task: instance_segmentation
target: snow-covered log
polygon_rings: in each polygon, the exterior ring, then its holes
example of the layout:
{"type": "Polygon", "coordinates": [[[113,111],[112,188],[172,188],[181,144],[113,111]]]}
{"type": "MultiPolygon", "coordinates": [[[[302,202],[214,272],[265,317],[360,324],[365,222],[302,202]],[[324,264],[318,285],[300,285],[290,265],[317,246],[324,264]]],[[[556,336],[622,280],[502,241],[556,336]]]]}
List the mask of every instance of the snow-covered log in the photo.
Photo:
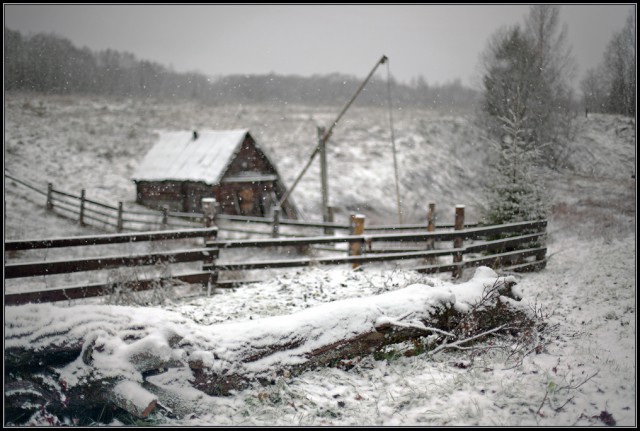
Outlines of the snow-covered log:
{"type": "Polygon", "coordinates": [[[470,281],[455,285],[433,280],[430,285],[417,284],[376,296],[335,301],[292,314],[211,326],[200,325],[176,313],[159,309],[96,305],[63,306],[48,304],[23,305],[5,308],[5,375],[29,380],[39,373],[49,373],[59,386],[57,399],[74,398],[72,406],[81,398],[89,402],[100,402],[96,397],[82,397],[84,393],[102,387],[108,395],[101,398],[140,417],[146,417],[158,401],[180,407],[183,403],[175,397],[172,387],[177,382],[210,395],[222,395],[246,387],[255,381],[267,383],[282,375],[294,375],[314,367],[332,365],[341,360],[369,354],[387,345],[433,334],[440,335],[442,342],[459,342],[461,336],[467,337],[489,329],[498,322],[508,321],[510,309],[515,313],[523,311],[517,302],[521,297],[513,277],[500,277],[491,269],[481,266],[470,281]],[[63,357],[74,358],[63,365],[57,352],[56,363],[48,363],[47,349],[60,350],[60,346],[68,346],[63,357]],[[31,361],[26,368],[20,360],[36,353],[39,362],[31,361]],[[475,319],[465,322],[472,314],[475,319]]]}
{"type": "Polygon", "coordinates": [[[116,405],[137,417],[143,418],[148,416],[150,412],[154,409],[157,403],[157,397],[139,385],[131,381],[125,380],[114,386],[108,393],[108,399],[116,405]]]}

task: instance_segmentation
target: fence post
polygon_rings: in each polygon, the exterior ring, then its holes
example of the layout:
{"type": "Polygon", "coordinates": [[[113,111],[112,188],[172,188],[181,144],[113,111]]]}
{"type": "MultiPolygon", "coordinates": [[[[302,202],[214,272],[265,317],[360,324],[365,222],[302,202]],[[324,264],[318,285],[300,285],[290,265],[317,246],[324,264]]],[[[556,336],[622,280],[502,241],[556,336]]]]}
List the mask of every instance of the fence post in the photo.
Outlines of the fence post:
{"type": "Polygon", "coordinates": [[[52,210],[53,208],[52,195],[53,187],[52,183],[48,183],[47,192],[47,197],[46,206],[47,210],[52,210]]]}
{"type": "Polygon", "coordinates": [[[215,198],[202,198],[201,203],[204,217],[203,218],[203,222],[205,227],[210,227],[215,226],[215,218],[217,210],[217,202],[215,198]]]}
{"type": "Polygon", "coordinates": [[[117,230],[118,232],[122,232],[123,228],[123,202],[119,200],[118,205],[117,225],[117,230]]]}
{"type": "MultiPolygon", "coordinates": [[[[361,235],[364,233],[365,221],[365,216],[360,214],[354,214],[350,216],[350,235],[361,235]]],[[[349,243],[349,256],[357,256],[362,255],[363,241],[359,240],[357,241],[353,241],[349,243]]],[[[361,265],[358,263],[353,263],[352,268],[357,268],[361,265]]]]}
{"type": "Polygon", "coordinates": [[[281,207],[277,207],[273,209],[273,218],[272,233],[272,237],[274,238],[278,238],[279,236],[279,226],[281,207]]]}
{"type": "Polygon", "coordinates": [[[84,221],[85,201],[85,192],[86,194],[85,188],[81,190],[80,203],[80,207],[79,224],[84,227],[84,221]]]}
{"type": "MultiPolygon", "coordinates": [[[[332,206],[328,206],[327,209],[327,220],[324,220],[330,223],[334,223],[334,207],[332,206]]],[[[324,233],[327,235],[333,235],[335,231],[332,227],[326,227],[325,225],[324,229],[324,233]]]]}
{"type": "MultiPolygon", "coordinates": [[[[427,219],[427,232],[435,232],[435,203],[432,202],[428,204],[427,219]]],[[[426,244],[426,250],[433,250],[435,247],[433,238],[428,238],[426,244]]],[[[431,264],[436,262],[434,257],[427,257],[427,263],[431,264]]]]}
{"type": "MultiPolygon", "coordinates": [[[[538,262],[538,263],[535,268],[535,270],[540,270],[546,266],[546,241],[543,237],[543,239],[541,239],[541,245],[545,247],[541,252],[536,253],[535,258],[536,262],[538,262]]],[[[546,225],[543,229],[546,233],[546,225]]]]}
{"type": "MultiPolygon", "coordinates": [[[[454,231],[460,231],[464,229],[464,221],[465,205],[456,205],[455,212],[454,231]]],[[[460,264],[456,269],[452,271],[452,275],[454,278],[458,278],[461,276],[463,267],[463,255],[461,251],[456,251],[453,255],[453,264],[459,263],[460,264]]],[[[453,245],[454,249],[458,249],[463,247],[463,237],[459,236],[454,238],[453,245]]]]}
{"type": "MultiPolygon", "coordinates": [[[[215,268],[215,261],[219,254],[219,249],[208,249],[209,256],[202,263],[202,269],[209,272],[209,276],[207,284],[207,296],[210,296],[213,287],[217,281],[218,277],[218,272],[215,268]]],[[[202,198],[201,202],[202,206],[204,226],[208,228],[211,227],[215,227],[215,218],[217,210],[217,202],[215,198],[202,198]]],[[[211,235],[205,235],[204,240],[206,248],[209,240],[215,241],[217,237],[217,232],[211,235]]]]}
{"type": "Polygon", "coordinates": [[[162,228],[165,229],[167,228],[168,222],[168,208],[167,206],[163,206],[162,211],[162,228]]]}

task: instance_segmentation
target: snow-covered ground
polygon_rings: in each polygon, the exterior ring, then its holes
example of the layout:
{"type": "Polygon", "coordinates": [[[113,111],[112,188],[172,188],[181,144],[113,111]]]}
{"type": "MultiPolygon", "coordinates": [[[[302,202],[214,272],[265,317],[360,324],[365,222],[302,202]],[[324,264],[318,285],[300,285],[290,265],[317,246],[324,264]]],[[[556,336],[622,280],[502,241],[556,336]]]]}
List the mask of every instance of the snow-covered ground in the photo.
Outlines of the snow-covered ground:
{"type": "MultiPolygon", "coordinates": [[[[516,276],[523,301],[549,323],[545,348],[514,364],[504,349],[473,356],[468,352],[445,352],[434,356],[392,357],[382,361],[366,356],[351,369],[319,368],[265,387],[257,385],[228,397],[211,397],[184,390],[194,410],[175,419],[153,413],[147,423],[174,426],[239,425],[259,426],[318,425],[353,426],[359,425],[530,426],[613,425],[636,427],[636,128],[634,119],[595,114],[577,119],[577,134],[566,154],[567,169],[545,174],[554,205],[548,228],[548,266],[540,272],[516,276]]],[[[153,142],[155,129],[225,128],[249,128],[276,163],[287,185],[291,184],[313,149],[317,125],[329,125],[339,108],[280,107],[212,107],[107,99],[5,95],[5,170],[44,188],[49,180],[60,190],[76,193],[85,187],[90,198],[107,202],[133,201],[136,193],[129,177],[153,142]]],[[[427,201],[437,202],[440,220],[453,222],[453,205],[466,204],[472,219],[478,215],[479,179],[483,174],[483,145],[470,117],[435,112],[397,109],[394,119],[405,221],[424,221],[427,201]]],[[[216,292],[210,297],[169,296],[162,307],[201,325],[251,320],[296,312],[333,301],[396,291],[416,283],[432,285],[454,283],[445,275],[430,277],[388,265],[368,265],[356,272],[345,266],[283,271],[263,282],[216,292]]],[[[351,211],[363,212],[375,222],[394,222],[395,206],[391,147],[388,134],[388,112],[355,106],[335,130],[329,154],[331,200],[343,222],[351,211]]],[[[5,239],[88,234],[96,231],[44,212],[42,198],[5,179],[5,239]]],[[[310,220],[319,212],[319,169],[316,162],[292,196],[310,220]]],[[[105,311],[117,307],[96,298],[81,305],[93,304],[105,311]]],[[[62,316],[78,304],[57,303],[62,316]]],[[[153,315],[153,307],[139,311],[153,315]]]]}

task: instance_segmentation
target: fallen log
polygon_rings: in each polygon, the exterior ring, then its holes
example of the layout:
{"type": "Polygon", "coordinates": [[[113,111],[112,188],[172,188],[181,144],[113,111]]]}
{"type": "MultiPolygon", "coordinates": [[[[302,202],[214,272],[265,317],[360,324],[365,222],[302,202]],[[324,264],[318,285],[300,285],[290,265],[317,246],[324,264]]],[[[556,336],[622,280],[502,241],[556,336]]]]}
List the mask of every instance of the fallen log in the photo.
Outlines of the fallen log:
{"type": "MultiPolygon", "coordinates": [[[[19,360],[35,352],[40,352],[38,364],[30,363],[31,376],[55,366],[52,376],[59,382],[60,389],[56,399],[73,399],[72,405],[79,410],[83,400],[87,405],[112,404],[137,417],[148,417],[159,401],[180,413],[189,410],[179,398],[180,388],[196,389],[209,395],[229,395],[231,391],[246,388],[255,382],[272,383],[279,376],[293,376],[315,367],[336,365],[341,360],[370,354],[388,345],[427,336],[436,336],[440,349],[462,343],[505,327],[511,317],[527,313],[517,302],[521,297],[513,277],[499,277],[490,268],[479,267],[470,282],[454,285],[434,280],[430,285],[418,284],[377,296],[336,301],[288,315],[210,326],[200,325],[176,313],[159,309],[112,306],[68,306],[42,304],[5,307],[5,377],[19,370],[23,379],[31,378],[19,360]],[[55,364],[47,363],[47,350],[69,345],[69,357],[75,355],[74,359],[61,366],[59,353],[55,364]],[[96,392],[103,392],[105,396],[95,397],[96,392]],[[44,327],[38,322],[48,322],[44,327]]],[[[14,395],[5,389],[5,401],[19,406],[14,395]]]]}
{"type": "Polygon", "coordinates": [[[119,407],[139,418],[144,418],[148,416],[150,412],[154,409],[157,403],[157,397],[139,385],[131,381],[125,380],[114,386],[109,392],[107,396],[109,400],[119,407]]]}

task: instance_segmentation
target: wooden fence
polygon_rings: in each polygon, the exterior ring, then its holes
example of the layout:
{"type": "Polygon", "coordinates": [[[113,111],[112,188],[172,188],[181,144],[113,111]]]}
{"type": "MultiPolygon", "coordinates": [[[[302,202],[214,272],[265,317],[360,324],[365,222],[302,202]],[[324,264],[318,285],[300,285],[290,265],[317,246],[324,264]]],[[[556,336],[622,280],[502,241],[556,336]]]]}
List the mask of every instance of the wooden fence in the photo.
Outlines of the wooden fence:
{"type": "Polygon", "coordinates": [[[313,237],[278,239],[257,239],[211,242],[208,246],[217,247],[221,250],[233,248],[266,247],[301,247],[327,244],[346,243],[350,245],[348,249],[349,255],[318,258],[305,258],[221,264],[216,262],[215,267],[219,270],[244,270],[293,267],[328,264],[342,264],[349,263],[358,265],[366,263],[396,260],[423,259],[432,260],[437,257],[452,256],[452,262],[444,264],[415,265],[412,269],[425,273],[452,272],[454,276],[458,276],[463,268],[485,265],[515,271],[522,271],[540,269],[545,265],[546,248],[544,244],[547,221],[531,221],[450,231],[438,231],[419,233],[363,234],[358,235],[313,237]],[[392,252],[385,250],[380,253],[373,252],[375,243],[386,244],[391,243],[406,244],[425,243],[424,250],[407,251],[398,249],[392,252]],[[451,248],[431,248],[426,245],[436,243],[440,244],[451,243],[451,248]],[[474,240],[476,242],[465,246],[464,241],[474,240]],[[463,261],[463,256],[469,257],[463,261]],[[351,247],[356,244],[360,247],[351,247]]]}
{"type": "MultiPolygon", "coordinates": [[[[364,218],[352,217],[351,234],[311,237],[232,240],[218,240],[216,227],[185,230],[37,240],[9,241],[5,242],[5,253],[44,248],[74,247],[200,237],[205,238],[204,248],[133,255],[103,256],[79,259],[5,264],[5,278],[32,277],[64,273],[99,270],[124,266],[153,265],[159,262],[201,262],[201,271],[168,277],[190,283],[202,283],[208,286],[222,287],[236,285],[239,281],[222,282],[218,280],[219,273],[227,271],[246,271],[270,268],[284,268],[323,265],[350,264],[355,267],[363,264],[384,261],[413,260],[418,262],[409,268],[426,273],[451,272],[454,277],[459,277],[463,269],[483,265],[515,271],[538,270],[546,265],[545,240],[547,221],[530,221],[492,226],[466,228],[464,224],[464,207],[457,207],[453,230],[425,230],[421,232],[403,232],[396,226],[393,233],[364,233],[364,218]],[[347,254],[334,248],[334,255],[325,257],[302,257],[291,259],[232,262],[218,261],[219,253],[231,249],[296,247],[306,249],[340,243],[347,243],[347,254]],[[388,244],[396,244],[403,248],[412,243],[414,247],[411,251],[404,248],[387,249],[388,244]],[[438,259],[452,257],[450,262],[439,262],[438,259]]],[[[112,283],[76,286],[37,291],[5,294],[5,304],[13,304],[38,301],[55,301],[88,297],[107,294],[117,287],[112,283]]],[[[136,279],[126,285],[133,290],[149,289],[161,279],[140,280],[136,279]]],[[[205,219],[210,225],[214,219],[211,215],[205,219]]]]}
{"type": "Polygon", "coordinates": [[[122,201],[112,205],[87,198],[85,189],[82,189],[79,195],[55,189],[52,183],[48,183],[46,191],[36,186],[5,172],[5,177],[20,185],[25,187],[38,194],[43,196],[43,202],[48,210],[70,219],[75,220],[82,226],[89,225],[103,229],[113,229],[118,232],[129,231],[147,231],[157,229],[184,228],[195,228],[202,226],[203,214],[197,214],[194,221],[188,217],[181,217],[181,213],[174,213],[167,210],[158,211],[125,209],[122,201]]]}
{"type": "Polygon", "coordinates": [[[123,282],[130,290],[145,290],[172,279],[218,287],[224,287],[241,284],[242,280],[218,281],[218,273],[333,264],[350,264],[355,268],[364,264],[387,261],[410,261],[408,268],[427,273],[451,272],[453,277],[459,277],[463,269],[483,265],[514,271],[540,270],[546,263],[546,221],[530,221],[492,226],[485,226],[465,222],[465,206],[456,206],[452,224],[436,223],[434,202],[429,204],[426,223],[420,224],[365,226],[365,216],[353,214],[347,224],[280,219],[276,210],[273,216],[265,218],[215,214],[215,200],[204,198],[203,205],[208,214],[161,211],[124,210],[122,201],[114,206],[88,199],[84,190],[78,195],[55,190],[51,183],[45,192],[5,172],[6,177],[46,197],[46,208],[77,220],[80,224],[97,223],[115,228],[118,232],[141,229],[143,233],[122,233],[93,236],[4,242],[10,261],[16,253],[27,250],[71,248],[116,244],[129,244],[143,242],[162,242],[162,247],[168,247],[164,241],[202,237],[206,239],[203,248],[134,254],[124,252],[114,256],[100,255],[92,258],[66,259],[5,264],[5,279],[14,279],[106,270],[116,268],[192,263],[201,266],[198,271],[164,277],[138,278],[113,282],[60,287],[21,293],[5,293],[5,304],[14,304],[36,301],[56,301],[109,294],[123,282]],[[291,246],[302,252],[298,258],[274,259],[236,262],[218,259],[220,250],[259,248],[278,249],[291,246]],[[241,232],[248,235],[265,235],[272,238],[232,240],[220,240],[217,233],[223,230],[241,232]],[[306,229],[322,229],[323,236],[304,236],[300,232],[306,229]],[[295,229],[295,233],[283,233],[283,226],[295,229]],[[341,243],[347,246],[342,251],[335,247],[341,243]],[[318,257],[319,253],[331,252],[330,256],[318,257]],[[159,231],[144,231],[154,227],[163,229],[159,231]]]}
{"type": "MultiPolygon", "coordinates": [[[[132,291],[146,290],[165,283],[171,279],[191,283],[201,283],[211,286],[217,281],[217,272],[210,269],[165,277],[139,278],[87,285],[69,286],[27,292],[7,293],[6,279],[11,279],[104,270],[115,268],[163,265],[171,265],[193,261],[201,266],[213,263],[219,254],[217,248],[206,246],[184,250],[165,250],[160,252],[139,254],[124,254],[86,258],[43,261],[30,261],[5,264],[5,304],[12,305],[30,302],[48,302],[91,297],[111,294],[116,289],[123,286],[132,291]]],[[[194,238],[202,238],[204,243],[215,239],[217,235],[217,227],[173,231],[163,231],[129,234],[116,234],[62,238],[10,241],[5,241],[5,253],[14,254],[31,250],[76,247],[85,247],[112,244],[128,244],[146,242],[162,242],[166,249],[166,241],[194,238]]]]}
{"type": "MultiPolygon", "coordinates": [[[[188,213],[165,210],[159,211],[150,210],[126,209],[123,202],[112,205],[87,198],[85,189],[82,189],[79,195],[55,189],[52,183],[48,183],[46,190],[42,190],[36,186],[5,172],[5,177],[43,196],[43,202],[48,210],[70,219],[75,220],[82,226],[89,225],[103,229],[113,229],[117,232],[130,231],[147,231],[156,229],[187,228],[196,228],[204,225],[204,213],[188,213]]],[[[281,219],[276,211],[272,217],[257,217],[221,214],[215,214],[215,220],[219,230],[274,237],[301,236],[303,231],[311,229],[320,230],[325,233],[332,233],[336,231],[349,232],[352,228],[349,223],[320,222],[286,219],[281,219]],[[296,232],[285,232],[283,227],[296,228],[296,232]],[[256,230],[256,226],[269,226],[268,230],[256,230]]],[[[425,229],[425,223],[398,225],[372,225],[367,227],[367,231],[408,231],[425,229]]],[[[430,203],[427,224],[431,230],[435,229],[435,204],[430,203]]],[[[442,229],[453,228],[454,224],[443,223],[436,226],[442,229]]],[[[464,227],[475,227],[478,223],[466,223],[464,227]]]]}

